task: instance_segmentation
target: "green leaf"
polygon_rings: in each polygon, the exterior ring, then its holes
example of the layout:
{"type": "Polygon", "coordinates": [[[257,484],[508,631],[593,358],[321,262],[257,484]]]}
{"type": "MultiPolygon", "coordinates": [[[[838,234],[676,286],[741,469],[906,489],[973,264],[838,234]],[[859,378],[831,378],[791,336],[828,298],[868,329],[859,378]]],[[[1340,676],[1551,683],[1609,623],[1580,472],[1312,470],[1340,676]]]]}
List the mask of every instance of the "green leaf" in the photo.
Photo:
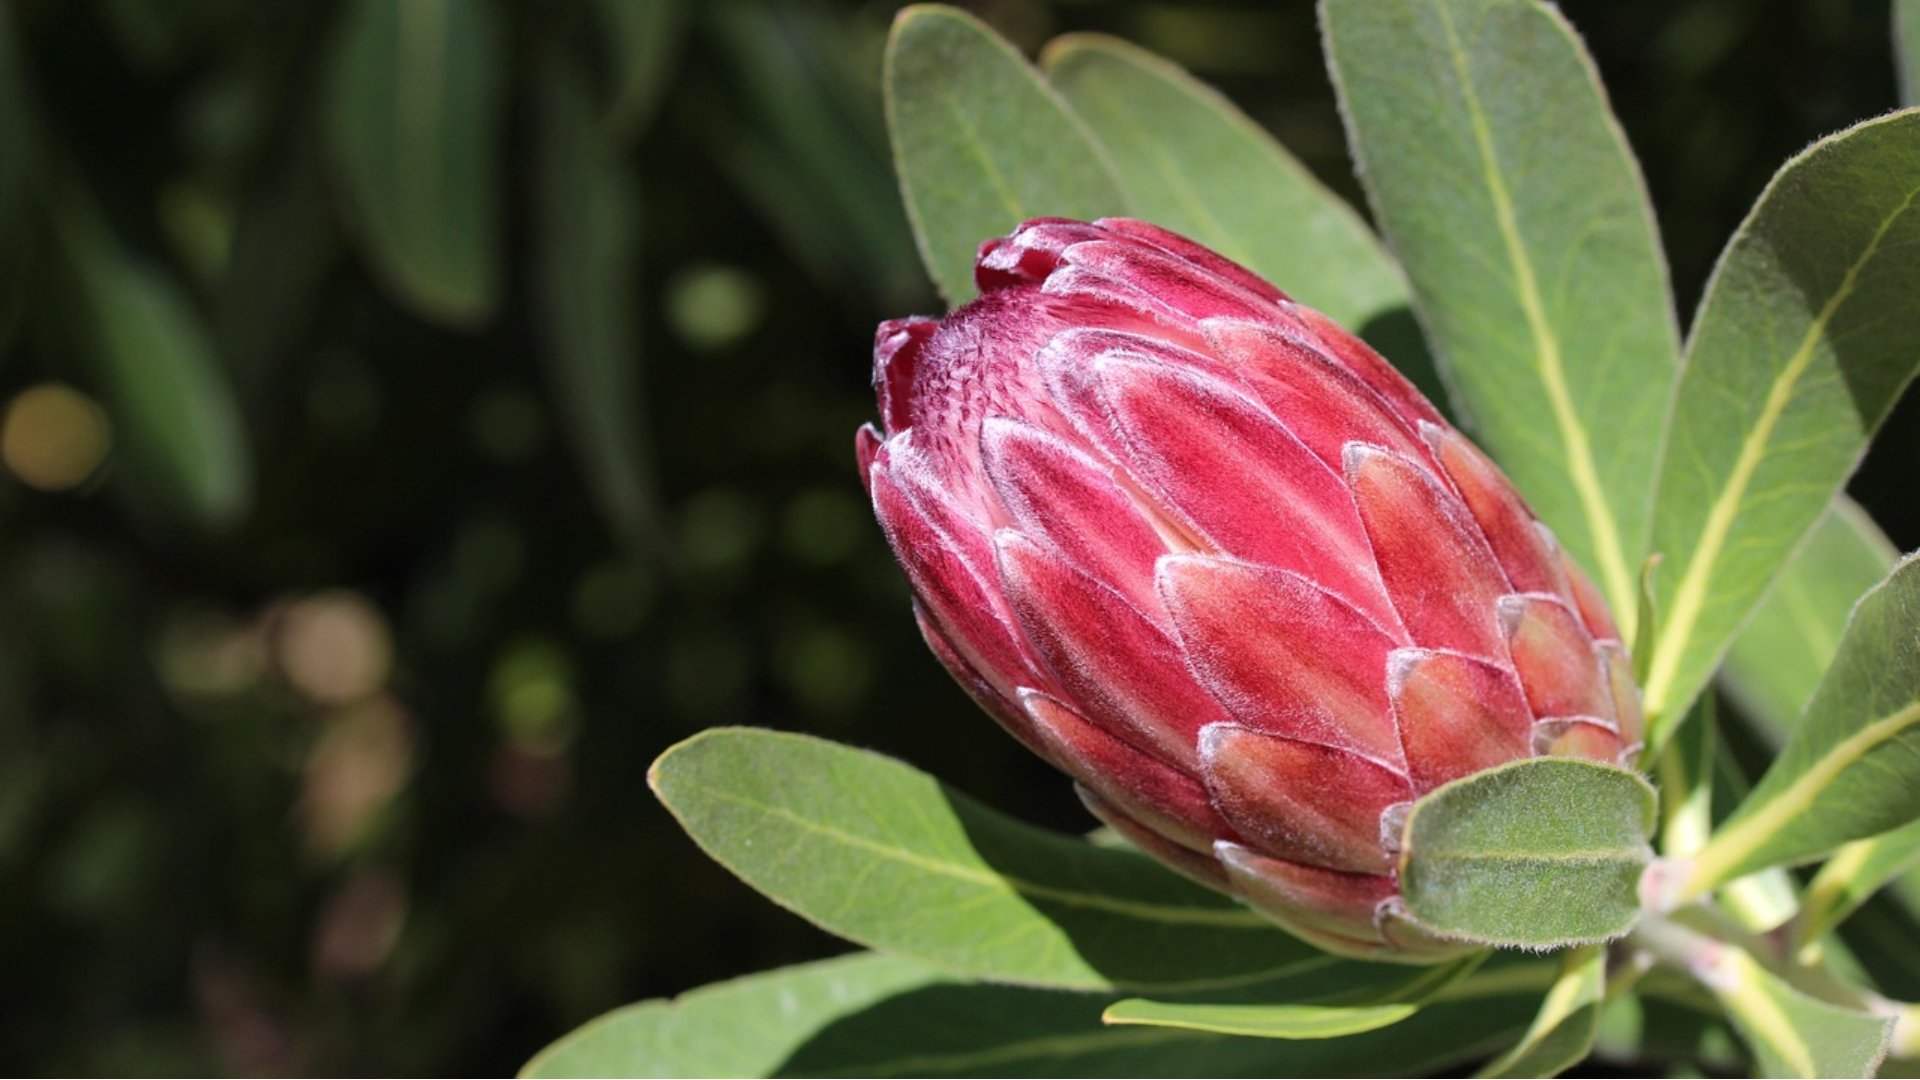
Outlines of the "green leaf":
{"type": "Polygon", "coordinates": [[[1494,945],[1547,948],[1604,941],[1629,930],[1639,914],[1637,883],[1652,854],[1647,839],[1655,824],[1656,795],[1636,773],[1588,761],[1562,758],[1532,758],[1463,778],[1430,792],[1413,805],[1407,824],[1400,873],[1404,902],[1412,919],[1443,936],[1494,945]]]}
{"type": "Polygon", "coordinates": [[[1810,997],[1779,978],[1744,951],[1725,948],[1715,969],[1701,977],[1722,1005],[1739,1034],[1756,1055],[1763,1077],[1872,1077],[1884,1057],[1893,1023],[1891,1018],[1871,1015],[1810,997]]]}
{"type": "Polygon", "coordinates": [[[356,0],[344,14],[333,52],[326,107],[329,145],[337,177],[356,220],[356,232],[376,273],[403,299],[422,314],[458,324],[476,323],[490,311],[499,289],[498,195],[500,104],[504,59],[488,5],[452,0],[356,0]]]}
{"type": "Polygon", "coordinates": [[[1583,46],[1554,7],[1531,0],[1322,0],[1326,49],[1358,166],[1383,232],[1410,277],[1414,299],[1463,416],[1579,563],[1593,571],[1632,641],[1636,581],[1678,352],[1666,271],[1641,177],[1583,46]]]}
{"type": "Polygon", "coordinates": [[[1645,687],[1651,746],[1658,746],[1857,463],[1869,439],[1920,365],[1920,306],[1912,302],[1920,286],[1920,113],[1912,109],[1863,123],[1815,144],[1781,168],[1719,259],[1691,332],[1656,504],[1653,549],[1667,556],[1656,582],[1660,615],[1645,687]]]}
{"type": "Polygon", "coordinates": [[[1802,944],[1817,943],[1882,888],[1920,865],[1920,820],[1900,828],[1844,846],[1829,859],[1807,887],[1802,903],[1802,918],[1796,926],[1797,941],[1802,944]]]}
{"type": "Polygon", "coordinates": [[[957,306],[975,294],[971,267],[979,244],[1032,217],[1059,216],[1089,220],[1129,212],[1130,204],[1093,139],[1056,94],[1009,44],[973,16],[939,4],[905,7],[896,18],[887,51],[883,80],[898,177],[923,260],[946,301],[957,306]]]}
{"type": "Polygon", "coordinates": [[[1542,1003],[1534,1022],[1517,1045],[1477,1074],[1483,1077],[1552,1077],[1581,1062],[1592,1052],[1599,1029],[1604,996],[1607,950],[1598,946],[1585,946],[1565,951],[1561,975],[1542,1003]]]}
{"type": "Polygon", "coordinates": [[[1487,1052],[1522,1029],[1533,1001],[1524,990],[1504,989],[1438,1003],[1391,1030],[1334,1040],[1289,1045],[1171,1028],[1103,1027],[1099,1020],[1106,996],[967,984],[905,959],[861,955],[775,971],[699,989],[671,1001],[647,1001],[612,1012],[557,1042],[526,1067],[525,1076],[759,1076],[782,1075],[1084,1077],[1189,1075],[1267,1077],[1425,1075],[1487,1052]]]}
{"type": "Polygon", "coordinates": [[[1042,53],[1043,72],[1098,138],[1140,216],[1199,241],[1255,271],[1297,299],[1365,335],[1437,402],[1446,398],[1412,318],[1406,284],[1398,268],[1360,216],[1226,98],[1174,64],[1126,42],[1096,34],[1068,34],[1052,41],[1042,53]]]}
{"type": "Polygon", "coordinates": [[[1233,1035],[1290,1040],[1311,1040],[1343,1037],[1396,1024],[1413,1016],[1428,999],[1458,982],[1478,968],[1488,955],[1482,952],[1409,975],[1383,965],[1345,964],[1241,992],[1242,1001],[1163,1001],[1129,998],[1109,1006],[1102,1017],[1107,1023],[1171,1027],[1233,1035]],[[1337,991],[1335,987],[1350,980],[1359,983],[1337,991]]]}
{"type": "Polygon", "coordinates": [[[898,761],[810,737],[751,729],[716,729],[669,749],[654,766],[649,780],[663,801],[706,852],[764,894],[825,928],[869,947],[910,956],[978,978],[1085,990],[1121,986],[1173,990],[1232,985],[1268,978],[1327,958],[1233,901],[1173,875],[1137,852],[1101,848],[1014,822],[898,761]]]}
{"type": "Polygon", "coordinates": [[[1391,1026],[1413,1016],[1421,1008],[1416,1002],[1366,1006],[1194,1004],[1156,1002],[1143,999],[1127,999],[1108,1008],[1104,1018],[1111,1024],[1183,1028],[1222,1034],[1286,1040],[1309,1040],[1338,1038],[1391,1026]]]}
{"type": "Polygon", "coordinates": [[[1883,579],[1899,557],[1896,549],[1860,507],[1842,496],[1831,506],[1730,649],[1719,677],[1728,694],[1774,748],[1785,743],[1826,670],[1858,597],[1883,579]]]}
{"type": "Polygon", "coordinates": [[[178,284],[157,266],[139,261],[122,251],[87,206],[71,193],[56,215],[77,284],[78,317],[91,371],[105,398],[133,495],[157,502],[204,528],[218,530],[234,525],[247,510],[252,494],[253,465],[234,388],[215,355],[205,323],[178,284]]]}
{"type": "Polygon", "coordinates": [[[950,978],[909,959],[859,954],[763,973],[698,989],[676,999],[639,1002],[602,1016],[548,1046],[521,1070],[525,1077],[772,1076],[784,1060],[834,1022],[902,994],[951,982],[950,978]]]}
{"type": "Polygon", "coordinates": [[[662,545],[654,482],[645,463],[646,421],[641,384],[641,352],[634,321],[640,295],[637,277],[639,206],[635,179],[620,166],[595,117],[585,84],[572,70],[553,63],[542,83],[536,230],[536,310],[546,343],[548,370],[567,430],[596,500],[618,536],[635,549],[654,549],[662,545]]]}
{"type": "Polygon", "coordinates": [[[1920,818],[1920,558],[1910,556],[1860,601],[1828,671],[1793,736],[1761,780],[1694,861],[1679,898],[1687,899],[1752,870],[1804,861],[1852,841],[1899,827],[1920,818]]]}
{"type": "Polygon", "coordinates": [[[1893,32],[1902,103],[1909,106],[1920,105],[1920,0],[1893,0],[1893,32]]]}
{"type": "Polygon", "coordinates": [[[671,76],[688,20],[685,0],[647,0],[638,4],[629,0],[595,0],[593,11],[602,31],[600,38],[612,69],[612,100],[604,111],[604,121],[608,135],[619,142],[629,141],[644,131],[671,76]]]}

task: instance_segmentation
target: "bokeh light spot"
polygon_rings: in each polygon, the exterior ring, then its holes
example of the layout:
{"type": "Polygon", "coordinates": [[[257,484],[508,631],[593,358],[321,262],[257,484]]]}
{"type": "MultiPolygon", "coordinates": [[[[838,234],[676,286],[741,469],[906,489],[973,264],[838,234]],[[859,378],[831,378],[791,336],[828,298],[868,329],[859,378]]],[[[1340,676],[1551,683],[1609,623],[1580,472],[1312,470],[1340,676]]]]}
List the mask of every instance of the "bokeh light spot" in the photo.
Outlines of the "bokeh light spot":
{"type": "Polygon", "coordinates": [[[276,658],[287,681],[304,696],[320,704],[341,705],[364,699],[384,686],[393,662],[393,642],[385,617],[367,598],[348,590],[328,590],[291,603],[280,616],[275,643],[276,658]]]}
{"type": "Polygon", "coordinates": [[[738,268],[714,264],[702,264],[683,269],[670,282],[667,294],[667,319],[674,332],[689,347],[705,351],[718,350],[736,343],[754,331],[766,313],[764,290],[758,280],[738,268]]]}
{"type": "Polygon", "coordinates": [[[43,383],[24,390],[11,400],[0,423],[0,458],[14,475],[30,487],[49,492],[69,490],[82,484],[99,469],[111,445],[110,427],[104,411],[89,397],[61,383],[43,383]]]}

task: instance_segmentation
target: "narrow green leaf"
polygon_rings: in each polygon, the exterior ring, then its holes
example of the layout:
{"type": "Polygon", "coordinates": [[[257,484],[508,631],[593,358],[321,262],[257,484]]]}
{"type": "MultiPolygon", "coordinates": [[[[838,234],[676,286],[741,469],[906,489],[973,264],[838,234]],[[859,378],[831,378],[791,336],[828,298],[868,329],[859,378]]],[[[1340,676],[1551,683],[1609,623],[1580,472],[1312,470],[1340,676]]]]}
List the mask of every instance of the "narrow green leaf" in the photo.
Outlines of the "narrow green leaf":
{"type": "Polygon", "coordinates": [[[1103,1018],[1107,1023],[1172,1027],[1223,1034],[1289,1040],[1338,1038],[1395,1024],[1412,1017],[1428,999],[1460,982],[1479,967],[1489,954],[1483,952],[1409,974],[1385,965],[1346,963],[1241,991],[1226,1000],[1155,1001],[1131,997],[1108,1006],[1103,1018]]]}
{"type": "Polygon", "coordinates": [[[661,534],[652,478],[645,463],[646,421],[641,384],[641,351],[634,320],[640,292],[637,279],[639,202],[635,178],[621,167],[596,120],[586,86],[575,72],[555,62],[543,82],[537,199],[535,283],[538,315],[547,346],[548,370],[568,435],[581,462],[594,497],[618,535],[633,549],[659,548],[661,534]]]}
{"type": "Polygon", "coordinates": [[[1126,42],[1098,34],[1068,34],[1052,41],[1042,53],[1043,72],[1098,138],[1140,216],[1199,241],[1257,272],[1297,299],[1362,334],[1414,380],[1437,403],[1447,399],[1411,314],[1405,278],[1362,218],[1230,101],[1174,64],[1126,42]]]}
{"type": "Polygon", "coordinates": [[[1391,1026],[1413,1016],[1421,1007],[1414,1002],[1367,1006],[1193,1004],[1156,1002],[1143,999],[1127,999],[1107,1008],[1105,1016],[1107,1023],[1181,1028],[1230,1035],[1287,1040],[1308,1040],[1338,1038],[1391,1026]]]}
{"type": "Polygon", "coordinates": [[[1407,270],[1416,304],[1462,414],[1577,560],[1595,573],[1630,641],[1637,607],[1633,581],[1644,547],[1657,458],[1677,365],[1678,345],[1664,264],[1641,176],[1580,40],[1552,6],[1530,0],[1322,0],[1326,49],[1354,153],[1385,237],[1407,270]]]}
{"type": "Polygon", "coordinates": [[[1763,1077],[1872,1077],[1885,1056],[1893,1022],[1891,1018],[1871,1015],[1810,997],[1779,978],[1744,951],[1725,949],[1716,969],[1703,978],[1726,1011],[1736,1030],[1756,1055],[1763,1077]]]}
{"type": "Polygon", "coordinates": [[[1681,899],[1699,895],[1722,883],[1756,869],[1805,861],[1846,843],[1906,825],[1920,817],[1920,558],[1910,556],[1859,602],[1829,669],[1787,745],[1764,776],[1693,863],[1681,899]]]}
{"type": "Polygon", "coordinates": [[[143,500],[150,498],[204,528],[219,530],[233,525],[248,510],[254,470],[236,394],[214,352],[206,326],[179,285],[156,266],[141,262],[122,251],[89,210],[72,195],[57,215],[66,252],[76,276],[79,325],[93,375],[103,393],[133,493],[143,500]]]}
{"type": "Polygon", "coordinates": [[[1858,597],[1883,579],[1899,557],[1896,549],[1860,507],[1842,496],[1831,506],[1730,649],[1719,678],[1729,695],[1773,747],[1784,745],[1827,668],[1858,597]]]}
{"type": "Polygon", "coordinates": [[[770,1076],[779,1075],[1083,1077],[1188,1075],[1266,1077],[1425,1075],[1485,1053],[1523,1028],[1533,1000],[1520,988],[1440,1003],[1388,1031],[1309,1043],[1285,1044],[1170,1028],[1103,1027],[1099,1020],[1106,996],[967,984],[906,959],[861,955],[769,972],[696,990],[674,1000],[644,1002],[612,1012],[557,1042],[526,1067],[525,1076],[770,1076]]]}
{"type": "Polygon", "coordinates": [[[326,106],[329,144],[335,170],[372,267],[400,297],[423,314],[456,323],[473,323],[489,313],[499,288],[498,198],[500,99],[504,60],[488,5],[450,0],[355,0],[344,13],[334,46],[326,106]]]}
{"type": "Polygon", "coordinates": [[[669,749],[654,766],[649,779],[663,801],[707,853],[765,894],[824,928],[870,947],[910,956],[976,977],[1026,984],[1091,990],[1119,986],[1173,990],[1240,984],[1327,959],[1233,901],[1173,875],[1136,852],[1103,848],[1017,823],[897,761],[814,738],[754,729],[716,729],[669,749]]]}
{"type": "Polygon", "coordinates": [[[1598,946],[1583,946],[1565,951],[1561,975],[1545,998],[1534,1021],[1518,1044],[1477,1074],[1482,1077],[1554,1077],[1585,1059],[1592,1052],[1598,1032],[1605,992],[1606,949],[1598,946]]]}
{"type": "Polygon", "coordinates": [[[924,263],[943,296],[955,306],[975,295],[972,265],[978,244],[1036,216],[1059,216],[1088,219],[1127,213],[1131,208],[1108,163],[1081,123],[1014,48],[974,17],[943,5],[914,5],[899,12],[887,49],[884,77],[888,121],[901,188],[924,263]]]}
{"type": "Polygon", "coordinates": [[[615,141],[626,142],[640,134],[650,121],[674,67],[688,20],[685,0],[647,0],[638,4],[629,0],[596,0],[592,9],[603,31],[600,37],[612,71],[612,97],[603,114],[606,131],[615,141]]]}
{"type": "Polygon", "coordinates": [[[1893,0],[1893,34],[1902,103],[1908,106],[1920,105],[1920,0],[1893,0]]]}
{"type": "Polygon", "coordinates": [[[1883,887],[1920,866],[1920,819],[1884,834],[1844,846],[1827,861],[1806,889],[1802,904],[1802,917],[1796,928],[1797,941],[1802,944],[1817,943],[1883,887]]]}
{"type": "Polygon", "coordinates": [[[1657,581],[1660,616],[1644,691],[1652,746],[1661,742],[1856,464],[1872,434],[1920,366],[1920,306],[1911,302],[1920,284],[1920,109],[1865,122],[1815,144],[1781,168],[1719,259],[1693,326],[1658,491],[1653,547],[1668,557],[1657,581]]]}
{"type": "Polygon", "coordinates": [[[1638,880],[1653,854],[1647,840],[1655,825],[1656,798],[1652,788],[1636,773],[1584,760],[1534,757],[1468,777],[1436,789],[1414,804],[1406,828],[1399,875],[1407,911],[1417,922],[1444,936],[1495,945],[1547,948],[1604,941],[1629,930],[1639,914],[1638,880]]]}

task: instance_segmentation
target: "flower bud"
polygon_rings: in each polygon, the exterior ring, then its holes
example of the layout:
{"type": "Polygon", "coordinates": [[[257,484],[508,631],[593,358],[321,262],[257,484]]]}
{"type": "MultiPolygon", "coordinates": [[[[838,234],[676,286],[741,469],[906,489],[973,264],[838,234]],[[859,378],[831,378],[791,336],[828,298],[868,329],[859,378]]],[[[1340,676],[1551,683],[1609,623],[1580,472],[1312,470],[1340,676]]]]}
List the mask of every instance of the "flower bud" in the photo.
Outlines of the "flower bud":
{"type": "Polygon", "coordinates": [[[1638,747],[1642,719],[1630,664],[1604,601],[1498,470],[1377,353],[1334,323],[1213,251],[1142,221],[1038,219],[982,246],[975,269],[981,296],[942,319],[897,319],[878,328],[874,375],[882,426],[860,430],[858,456],[879,520],[912,585],[921,632],[949,671],[1009,732],[1072,778],[1093,813],[1167,865],[1243,899],[1300,936],[1339,954],[1422,960],[1458,952],[1405,919],[1398,901],[1399,840],[1408,805],[1437,786],[1520,757],[1566,755],[1627,764],[1638,747]]]}

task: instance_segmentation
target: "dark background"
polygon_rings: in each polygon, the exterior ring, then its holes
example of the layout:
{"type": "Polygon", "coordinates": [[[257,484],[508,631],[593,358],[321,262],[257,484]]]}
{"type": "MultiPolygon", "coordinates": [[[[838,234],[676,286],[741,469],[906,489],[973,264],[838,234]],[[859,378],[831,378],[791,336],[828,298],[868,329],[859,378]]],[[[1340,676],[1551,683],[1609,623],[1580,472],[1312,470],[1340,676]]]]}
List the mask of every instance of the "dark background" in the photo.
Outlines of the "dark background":
{"type": "MultiPolygon", "coordinates": [[[[844,948],[749,891],[700,855],[645,790],[645,767],[668,744],[710,725],[740,723],[804,730],[898,754],[1015,814],[1071,830],[1090,826],[1067,789],[970,706],[924,650],[852,469],[852,431],[871,412],[867,356],[878,319],[935,308],[892,188],[876,86],[891,3],[767,0],[688,1],[639,39],[613,32],[612,0],[469,0],[497,30],[494,124],[500,287],[483,312],[453,315],[389,287],[325,136],[347,6],[306,0],[0,0],[0,230],[0,973],[0,1069],[32,1073],[507,1073],[554,1036],[617,1004],[844,948]],[[586,87],[598,148],[639,229],[604,233],[632,262],[594,286],[614,303],[592,314],[645,392],[611,401],[648,484],[609,497],[577,439],[546,291],[590,261],[551,258],[541,160],[556,80],[586,87]],[[234,506],[183,510],[129,435],[154,393],[96,355],[87,275],[130,261],[162,276],[243,423],[252,480],[234,506]],[[96,464],[102,416],[114,447],[96,464]]],[[[1720,246],[1777,165],[1812,139],[1895,104],[1885,4],[1842,0],[1594,0],[1563,5],[1590,44],[1646,171],[1687,313],[1720,246]]],[[[1060,30],[1105,29],[1164,53],[1219,85],[1342,193],[1355,197],[1308,4],[1005,0],[970,6],[1029,51],[1060,30]]],[[[1912,474],[1920,409],[1899,410],[1853,488],[1905,549],[1920,543],[1912,474]]]]}

